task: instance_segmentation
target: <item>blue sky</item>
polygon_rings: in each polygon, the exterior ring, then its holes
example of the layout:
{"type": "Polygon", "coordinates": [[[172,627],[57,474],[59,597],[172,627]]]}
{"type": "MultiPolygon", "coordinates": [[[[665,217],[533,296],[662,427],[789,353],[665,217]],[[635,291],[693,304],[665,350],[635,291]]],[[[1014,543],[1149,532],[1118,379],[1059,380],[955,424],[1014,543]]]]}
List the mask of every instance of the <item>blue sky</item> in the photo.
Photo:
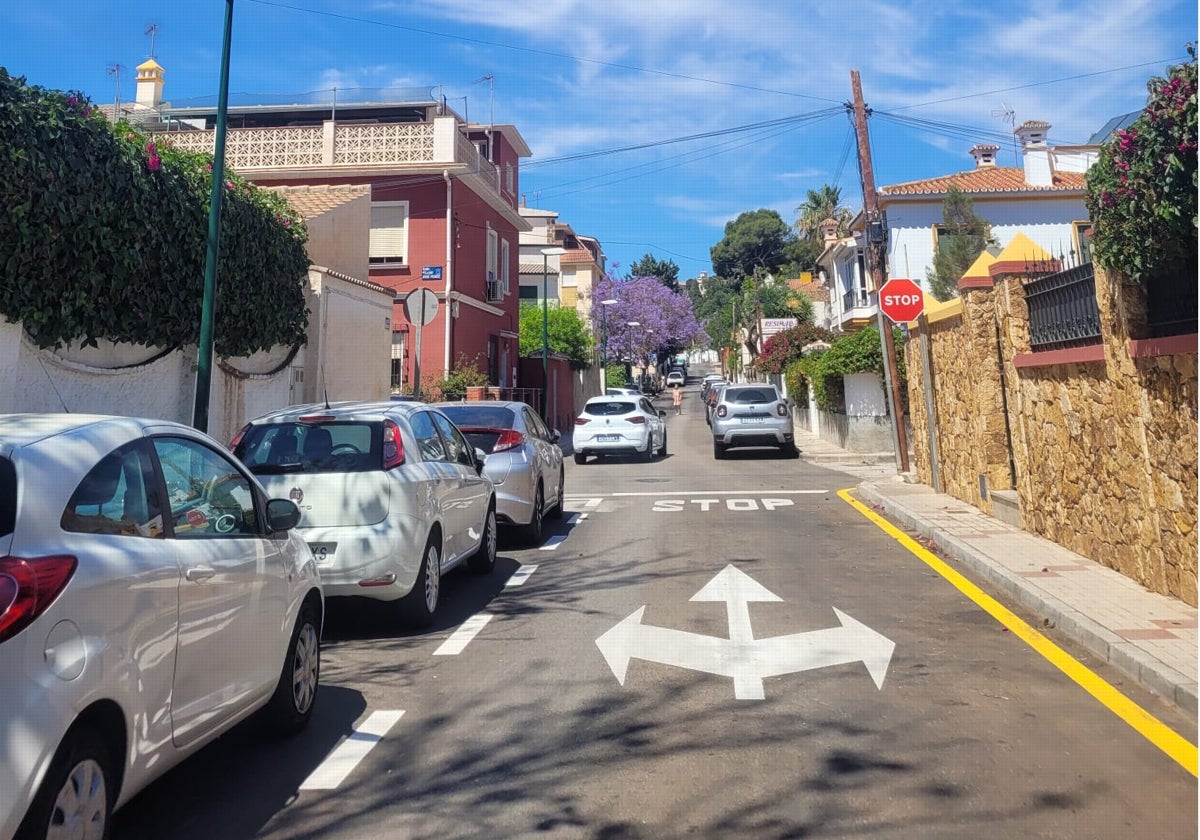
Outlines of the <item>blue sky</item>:
{"type": "MultiPolygon", "coordinates": [[[[709,249],[722,238],[725,223],[745,211],[769,207],[791,223],[808,189],[836,183],[852,210],[862,203],[849,120],[840,106],[851,98],[850,70],[860,70],[866,103],[878,113],[869,121],[878,186],[970,169],[973,142],[1001,143],[1000,165],[1016,165],[1007,117],[1050,121],[1052,144],[1082,143],[1111,117],[1143,106],[1146,80],[1186,55],[1185,44],[1198,38],[1195,0],[1027,0],[1023,2],[786,2],[782,0],[555,0],[492,2],[469,0],[235,0],[231,92],[273,94],[384,86],[440,86],[454,108],[476,122],[514,123],[534,152],[523,164],[521,189],[529,206],[556,210],[577,232],[599,238],[609,259],[626,267],[646,253],[677,262],[685,279],[709,269],[709,249]],[[494,77],[494,97],[478,78],[494,77]],[[553,158],[609,152],[555,163],[553,158]]],[[[165,99],[177,101],[217,93],[224,2],[44,0],[0,6],[1,66],[44,87],[81,90],[100,103],[114,101],[118,73],[123,100],[134,97],[133,67],[150,53],[149,25],[157,24],[155,51],[166,72],[165,99]]]]}

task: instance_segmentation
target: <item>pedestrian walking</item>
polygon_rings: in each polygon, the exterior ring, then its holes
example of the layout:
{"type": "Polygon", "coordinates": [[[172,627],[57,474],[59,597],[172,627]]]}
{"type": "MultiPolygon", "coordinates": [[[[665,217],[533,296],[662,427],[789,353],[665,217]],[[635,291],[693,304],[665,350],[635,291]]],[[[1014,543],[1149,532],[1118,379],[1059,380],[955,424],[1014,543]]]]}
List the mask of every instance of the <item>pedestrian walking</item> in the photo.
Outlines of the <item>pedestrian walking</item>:
{"type": "Polygon", "coordinates": [[[679,385],[675,385],[673,392],[673,404],[676,415],[680,415],[682,407],[682,389],[679,385]]]}

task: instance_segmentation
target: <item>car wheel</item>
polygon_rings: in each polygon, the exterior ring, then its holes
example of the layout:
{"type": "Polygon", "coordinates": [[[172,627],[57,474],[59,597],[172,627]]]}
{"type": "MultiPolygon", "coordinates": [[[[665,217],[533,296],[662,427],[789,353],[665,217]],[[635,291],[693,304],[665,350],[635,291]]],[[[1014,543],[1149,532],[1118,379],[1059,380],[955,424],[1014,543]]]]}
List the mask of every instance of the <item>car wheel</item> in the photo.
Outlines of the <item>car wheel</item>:
{"type": "Polygon", "coordinates": [[[586,454],[579,452],[575,452],[573,456],[575,464],[582,465],[586,463],[586,454]]]}
{"type": "MultiPolygon", "coordinates": [[[[494,569],[497,555],[497,526],[495,510],[493,505],[489,504],[484,523],[484,531],[480,546],[474,555],[468,559],[468,569],[478,575],[488,574],[494,569]]],[[[539,523],[540,531],[540,512],[535,518],[539,523]]]]}
{"type": "Polygon", "coordinates": [[[270,728],[281,734],[292,734],[305,728],[312,715],[319,683],[320,661],[320,618],[317,608],[310,602],[306,602],[301,609],[295,625],[282,671],[274,694],[264,709],[265,718],[270,728]]]}
{"type": "Polygon", "coordinates": [[[713,448],[714,459],[719,460],[724,458],[726,450],[725,445],[714,439],[713,448]]]}
{"type": "Polygon", "coordinates": [[[638,460],[644,463],[649,462],[652,460],[654,452],[652,433],[648,433],[645,449],[638,453],[638,460]]]}
{"type": "Polygon", "coordinates": [[[662,443],[657,453],[660,458],[665,458],[667,455],[667,433],[664,429],[662,443]]]}
{"type": "Polygon", "coordinates": [[[117,794],[112,756],[104,741],[93,729],[84,727],[71,732],[60,746],[16,836],[17,840],[41,840],[58,837],[106,838],[109,834],[112,810],[117,794]]]}
{"type": "Polygon", "coordinates": [[[402,614],[407,623],[416,627],[428,626],[432,622],[439,602],[441,571],[440,566],[441,558],[440,535],[435,531],[430,537],[423,553],[421,565],[412,589],[401,601],[402,614]]]}
{"type": "Polygon", "coordinates": [[[780,449],[781,457],[789,459],[794,459],[799,457],[799,449],[793,444],[781,444],[779,448],[780,449]]]}
{"type": "Polygon", "coordinates": [[[534,545],[541,545],[543,534],[543,523],[544,489],[540,480],[536,487],[533,505],[533,514],[529,523],[522,528],[522,537],[528,543],[534,545]]]}
{"type": "Polygon", "coordinates": [[[560,464],[559,474],[558,491],[558,496],[557,503],[546,513],[547,517],[553,520],[558,520],[562,518],[564,511],[565,487],[565,472],[560,464]]]}

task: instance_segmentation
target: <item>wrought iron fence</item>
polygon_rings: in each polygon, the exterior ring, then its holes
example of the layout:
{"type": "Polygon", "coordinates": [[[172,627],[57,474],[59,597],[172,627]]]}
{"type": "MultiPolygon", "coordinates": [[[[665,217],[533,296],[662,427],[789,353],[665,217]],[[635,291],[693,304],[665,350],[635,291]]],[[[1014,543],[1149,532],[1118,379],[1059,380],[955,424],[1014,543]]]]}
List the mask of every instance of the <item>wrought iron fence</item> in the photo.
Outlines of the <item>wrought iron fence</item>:
{"type": "Polygon", "coordinates": [[[1191,265],[1173,266],[1157,272],[1146,280],[1147,300],[1147,326],[1151,338],[1197,333],[1197,265],[1191,265]]]}
{"type": "Polygon", "coordinates": [[[1099,343],[1101,339],[1100,317],[1096,296],[1093,266],[1090,262],[1030,282],[1025,288],[1028,307],[1032,350],[1039,351],[1069,348],[1099,343]]]}

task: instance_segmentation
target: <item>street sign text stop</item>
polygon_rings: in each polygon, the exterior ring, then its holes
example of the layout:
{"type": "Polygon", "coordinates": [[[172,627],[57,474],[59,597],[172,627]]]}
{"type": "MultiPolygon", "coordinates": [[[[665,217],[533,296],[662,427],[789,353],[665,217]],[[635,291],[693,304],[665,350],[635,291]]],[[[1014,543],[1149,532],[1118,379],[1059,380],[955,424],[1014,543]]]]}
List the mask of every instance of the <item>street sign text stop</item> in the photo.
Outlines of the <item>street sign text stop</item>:
{"type": "Polygon", "coordinates": [[[895,323],[906,323],[917,319],[924,311],[924,294],[921,288],[910,279],[895,278],[886,282],[880,291],[880,306],[882,313],[895,323]]]}

